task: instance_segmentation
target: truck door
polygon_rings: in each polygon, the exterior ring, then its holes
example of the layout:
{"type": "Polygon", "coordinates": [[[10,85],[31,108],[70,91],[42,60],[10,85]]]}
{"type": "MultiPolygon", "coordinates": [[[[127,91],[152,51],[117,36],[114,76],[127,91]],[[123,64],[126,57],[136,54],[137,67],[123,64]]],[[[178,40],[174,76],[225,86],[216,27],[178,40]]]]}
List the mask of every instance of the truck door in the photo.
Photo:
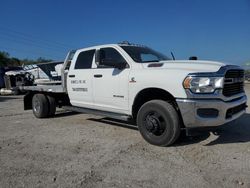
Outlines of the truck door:
{"type": "Polygon", "coordinates": [[[81,107],[92,108],[93,106],[93,89],[92,84],[93,80],[92,71],[92,64],[94,60],[95,49],[91,50],[83,51],[75,55],[74,59],[72,61],[67,77],[67,86],[69,98],[72,105],[81,107]]]}
{"type": "Polygon", "coordinates": [[[93,70],[93,87],[94,105],[96,109],[115,112],[120,113],[126,113],[128,110],[128,82],[129,70],[130,72],[129,66],[121,54],[114,48],[109,47],[107,48],[101,48],[98,52],[97,64],[98,64],[97,68],[93,70]],[[126,68],[122,69],[115,68],[111,66],[106,66],[102,65],[102,61],[106,59],[110,61],[119,62],[123,62],[127,64],[126,68]]]}

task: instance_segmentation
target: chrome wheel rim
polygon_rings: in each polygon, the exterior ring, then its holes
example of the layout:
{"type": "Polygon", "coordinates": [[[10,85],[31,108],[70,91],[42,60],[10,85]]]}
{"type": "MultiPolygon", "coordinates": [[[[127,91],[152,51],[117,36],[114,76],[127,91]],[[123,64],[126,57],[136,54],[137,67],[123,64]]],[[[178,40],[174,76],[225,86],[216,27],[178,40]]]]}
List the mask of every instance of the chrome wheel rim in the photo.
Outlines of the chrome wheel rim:
{"type": "Polygon", "coordinates": [[[35,112],[39,112],[41,108],[39,100],[36,98],[35,98],[33,106],[33,108],[35,112]]]}

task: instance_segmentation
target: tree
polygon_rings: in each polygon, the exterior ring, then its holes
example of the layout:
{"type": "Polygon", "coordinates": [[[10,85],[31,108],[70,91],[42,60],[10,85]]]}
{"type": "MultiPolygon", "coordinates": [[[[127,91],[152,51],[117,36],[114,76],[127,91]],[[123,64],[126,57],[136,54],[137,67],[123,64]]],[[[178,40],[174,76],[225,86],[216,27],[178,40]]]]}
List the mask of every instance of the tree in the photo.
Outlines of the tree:
{"type": "Polygon", "coordinates": [[[33,64],[37,63],[33,60],[31,60],[26,58],[26,59],[21,60],[21,63],[25,65],[33,64]]]}
{"type": "Polygon", "coordinates": [[[22,65],[20,60],[17,58],[11,58],[9,64],[12,66],[21,66],[22,65]]]}
{"type": "Polygon", "coordinates": [[[44,63],[53,61],[54,60],[43,58],[44,57],[40,57],[36,60],[28,59],[19,59],[14,57],[10,57],[9,53],[2,51],[0,51],[0,67],[4,67],[9,66],[7,67],[15,66],[19,66],[33,64],[44,63]]]}
{"type": "Polygon", "coordinates": [[[249,66],[250,68],[250,61],[246,63],[245,62],[245,66],[249,66]]]}
{"type": "Polygon", "coordinates": [[[46,59],[42,57],[39,57],[36,61],[36,63],[42,63],[51,62],[53,60],[49,59],[46,59]]]}
{"type": "Polygon", "coordinates": [[[9,61],[9,54],[7,52],[1,51],[0,52],[0,67],[4,67],[4,66],[8,65],[9,61]]]}
{"type": "Polygon", "coordinates": [[[249,61],[245,63],[244,63],[242,67],[245,69],[245,73],[246,75],[250,75],[250,61],[249,61]]]}

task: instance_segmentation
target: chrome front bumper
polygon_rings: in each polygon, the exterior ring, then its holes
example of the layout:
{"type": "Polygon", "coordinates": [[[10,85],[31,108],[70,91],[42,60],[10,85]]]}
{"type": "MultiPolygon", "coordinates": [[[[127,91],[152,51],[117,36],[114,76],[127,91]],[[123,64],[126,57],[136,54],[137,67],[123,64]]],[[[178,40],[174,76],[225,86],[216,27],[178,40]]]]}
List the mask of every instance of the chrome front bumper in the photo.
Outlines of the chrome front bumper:
{"type": "Polygon", "coordinates": [[[245,108],[240,111],[234,114],[230,117],[226,118],[227,111],[232,108],[237,107],[237,106],[246,104],[247,100],[246,94],[241,97],[230,101],[224,101],[220,99],[176,99],[177,103],[183,119],[184,124],[187,128],[202,127],[209,127],[218,126],[226,123],[236,119],[238,118],[245,113],[245,108]],[[215,117],[201,117],[197,112],[198,109],[214,109],[218,110],[218,115],[215,117]]]}

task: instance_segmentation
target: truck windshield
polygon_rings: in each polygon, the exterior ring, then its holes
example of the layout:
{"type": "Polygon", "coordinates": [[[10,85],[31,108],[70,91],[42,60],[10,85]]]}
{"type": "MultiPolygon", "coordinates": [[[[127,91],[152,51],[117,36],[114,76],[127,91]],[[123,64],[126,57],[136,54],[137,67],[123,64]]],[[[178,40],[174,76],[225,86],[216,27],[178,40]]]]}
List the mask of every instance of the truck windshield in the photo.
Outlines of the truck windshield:
{"type": "Polygon", "coordinates": [[[167,60],[171,60],[171,59],[164,55],[151,49],[146,47],[128,46],[121,46],[131,57],[134,61],[140,63],[157,62],[167,60]]]}

